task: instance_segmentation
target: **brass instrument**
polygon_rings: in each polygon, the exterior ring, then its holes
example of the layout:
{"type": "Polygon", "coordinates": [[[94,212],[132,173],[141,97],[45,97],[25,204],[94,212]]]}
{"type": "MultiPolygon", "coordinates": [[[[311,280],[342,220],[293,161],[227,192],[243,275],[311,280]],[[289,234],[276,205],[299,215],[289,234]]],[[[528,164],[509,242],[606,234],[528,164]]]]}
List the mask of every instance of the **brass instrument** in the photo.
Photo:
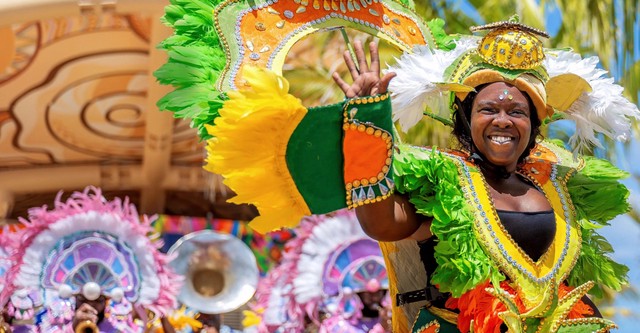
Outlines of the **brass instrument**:
{"type": "Polygon", "coordinates": [[[179,301],[200,313],[217,314],[230,312],[242,306],[252,298],[257,286],[259,274],[255,256],[248,246],[234,236],[215,232],[210,230],[203,230],[186,235],[177,241],[168,251],[168,255],[176,255],[169,265],[178,273],[185,277],[185,282],[178,296],[179,301]]]}
{"type": "Polygon", "coordinates": [[[99,333],[99,329],[97,325],[91,321],[90,320],[86,320],[82,322],[81,322],[76,326],[75,333],[99,333]]]}
{"type": "MultiPolygon", "coordinates": [[[[6,330],[5,326],[6,325],[4,319],[0,318],[0,333],[7,333],[7,328],[6,330]]],[[[2,317],[2,315],[0,312],[0,317],[2,317]]]]}
{"type": "Polygon", "coordinates": [[[0,311],[0,333],[7,333],[7,329],[5,328],[6,322],[5,324],[4,313],[3,311],[0,311]]]}

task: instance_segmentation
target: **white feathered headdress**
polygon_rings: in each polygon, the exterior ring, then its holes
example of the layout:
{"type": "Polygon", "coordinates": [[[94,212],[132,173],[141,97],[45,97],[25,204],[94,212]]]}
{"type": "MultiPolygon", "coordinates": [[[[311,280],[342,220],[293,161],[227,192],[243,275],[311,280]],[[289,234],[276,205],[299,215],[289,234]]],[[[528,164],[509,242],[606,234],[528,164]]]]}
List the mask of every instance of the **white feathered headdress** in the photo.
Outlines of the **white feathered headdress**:
{"type": "Polygon", "coordinates": [[[415,47],[412,54],[404,54],[388,71],[398,73],[388,88],[392,94],[394,117],[405,132],[419,122],[425,114],[450,125],[450,119],[454,94],[463,100],[467,92],[482,84],[499,81],[512,83],[531,97],[541,121],[548,117],[552,120],[569,119],[576,122],[576,130],[569,142],[575,152],[579,152],[591,146],[602,147],[595,133],[601,133],[615,140],[626,140],[630,135],[632,119],[640,119],[638,107],[622,96],[623,88],[605,76],[607,72],[597,67],[599,61],[598,57],[583,58],[573,51],[544,49],[538,37],[548,37],[545,33],[509,20],[471,29],[489,31],[485,37],[466,36],[456,41],[456,46],[452,51],[433,50],[426,46],[415,47]]]}

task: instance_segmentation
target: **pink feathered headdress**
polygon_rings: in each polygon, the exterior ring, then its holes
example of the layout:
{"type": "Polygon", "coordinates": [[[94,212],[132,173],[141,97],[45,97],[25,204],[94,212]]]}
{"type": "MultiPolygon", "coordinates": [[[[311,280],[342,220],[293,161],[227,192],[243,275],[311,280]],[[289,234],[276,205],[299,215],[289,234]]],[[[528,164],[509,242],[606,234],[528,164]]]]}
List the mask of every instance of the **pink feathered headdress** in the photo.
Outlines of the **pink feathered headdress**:
{"type": "Polygon", "coordinates": [[[74,192],[65,202],[61,200],[62,192],[58,193],[52,210],[46,206],[29,209],[29,220],[19,219],[24,228],[11,235],[20,241],[10,254],[10,259],[13,263],[6,273],[6,286],[0,293],[0,305],[4,306],[12,295],[18,290],[26,290],[44,295],[62,296],[69,293],[78,293],[86,286],[92,284],[100,286],[99,292],[108,296],[118,294],[137,306],[142,306],[158,314],[162,314],[176,307],[176,298],[182,279],[169,269],[167,256],[160,252],[161,242],[150,238],[153,231],[150,219],[146,216],[140,217],[134,205],[130,204],[127,198],[108,201],[97,187],[88,187],[82,192],[74,192]]]}
{"type": "Polygon", "coordinates": [[[252,306],[253,313],[260,315],[260,322],[256,328],[258,332],[272,332],[279,328],[292,333],[303,332],[308,323],[314,323],[326,331],[332,323],[336,322],[357,320],[360,316],[361,305],[355,293],[363,291],[374,291],[388,288],[388,280],[381,252],[376,242],[367,236],[362,230],[353,212],[344,210],[329,216],[314,216],[304,219],[295,230],[296,237],[288,242],[280,264],[269,272],[268,276],[260,281],[255,296],[257,301],[252,306]],[[332,319],[323,321],[320,317],[320,312],[332,319]]]}

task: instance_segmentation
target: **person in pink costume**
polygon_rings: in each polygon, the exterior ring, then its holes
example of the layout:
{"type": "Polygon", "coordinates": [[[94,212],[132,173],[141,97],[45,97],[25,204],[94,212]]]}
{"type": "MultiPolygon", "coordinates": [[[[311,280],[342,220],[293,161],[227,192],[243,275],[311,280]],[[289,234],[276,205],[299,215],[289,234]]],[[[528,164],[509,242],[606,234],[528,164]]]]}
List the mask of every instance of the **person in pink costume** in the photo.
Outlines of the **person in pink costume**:
{"type": "Polygon", "coordinates": [[[377,243],[365,235],[352,212],[342,211],[328,216],[316,216],[304,219],[298,227],[294,229],[296,236],[286,244],[282,260],[259,284],[256,293],[256,302],[251,305],[252,311],[246,318],[252,318],[255,324],[244,330],[250,332],[285,332],[289,333],[308,332],[335,333],[388,332],[390,302],[387,291],[388,279],[381,252],[377,243]]]}
{"type": "Polygon", "coordinates": [[[162,244],[148,237],[152,234],[151,221],[147,216],[140,217],[135,207],[126,199],[107,200],[97,188],[89,187],[81,192],[73,192],[67,200],[62,200],[62,191],[58,195],[51,210],[46,206],[29,209],[29,218],[20,220],[22,227],[10,235],[3,233],[3,237],[11,237],[21,241],[13,244],[8,252],[10,264],[5,274],[5,284],[0,293],[0,305],[7,308],[14,324],[13,332],[74,332],[78,325],[90,323],[97,326],[99,332],[144,332],[144,322],[134,320],[145,317],[148,311],[159,317],[176,306],[176,295],[182,281],[167,265],[169,258],[158,250],[162,244]]]}

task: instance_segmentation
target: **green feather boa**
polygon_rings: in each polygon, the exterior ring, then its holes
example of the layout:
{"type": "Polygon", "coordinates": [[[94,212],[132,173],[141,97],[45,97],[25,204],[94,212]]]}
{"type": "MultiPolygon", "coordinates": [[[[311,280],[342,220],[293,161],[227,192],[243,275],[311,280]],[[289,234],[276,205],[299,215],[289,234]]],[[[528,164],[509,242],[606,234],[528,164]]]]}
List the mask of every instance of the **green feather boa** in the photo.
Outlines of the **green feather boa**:
{"type": "MultiPolygon", "coordinates": [[[[436,260],[438,265],[430,281],[444,292],[451,292],[453,296],[458,297],[482,282],[489,280],[496,282],[505,278],[482,249],[474,234],[472,210],[465,198],[460,187],[459,176],[460,167],[455,160],[436,150],[402,145],[394,156],[394,174],[397,192],[408,196],[411,203],[415,205],[418,213],[433,218],[431,231],[439,239],[435,249],[436,260]]],[[[568,278],[568,284],[574,287],[593,280],[597,285],[590,291],[594,296],[601,297],[603,286],[617,290],[627,283],[628,268],[611,260],[612,247],[605,239],[594,231],[616,216],[629,210],[627,199],[630,192],[618,181],[628,175],[606,161],[590,157],[586,157],[582,168],[571,177],[566,184],[582,230],[582,249],[575,266],[568,278]]]]}
{"type": "Polygon", "coordinates": [[[411,203],[415,205],[417,212],[426,216],[433,217],[431,231],[439,239],[434,251],[438,266],[433,273],[431,283],[438,286],[441,292],[451,292],[453,296],[460,297],[463,293],[488,280],[501,281],[505,278],[483,251],[473,231],[473,219],[472,210],[467,202],[459,185],[459,168],[453,160],[434,149],[430,150],[407,146],[400,146],[400,153],[394,156],[394,173],[397,191],[408,196],[411,203]]]}

